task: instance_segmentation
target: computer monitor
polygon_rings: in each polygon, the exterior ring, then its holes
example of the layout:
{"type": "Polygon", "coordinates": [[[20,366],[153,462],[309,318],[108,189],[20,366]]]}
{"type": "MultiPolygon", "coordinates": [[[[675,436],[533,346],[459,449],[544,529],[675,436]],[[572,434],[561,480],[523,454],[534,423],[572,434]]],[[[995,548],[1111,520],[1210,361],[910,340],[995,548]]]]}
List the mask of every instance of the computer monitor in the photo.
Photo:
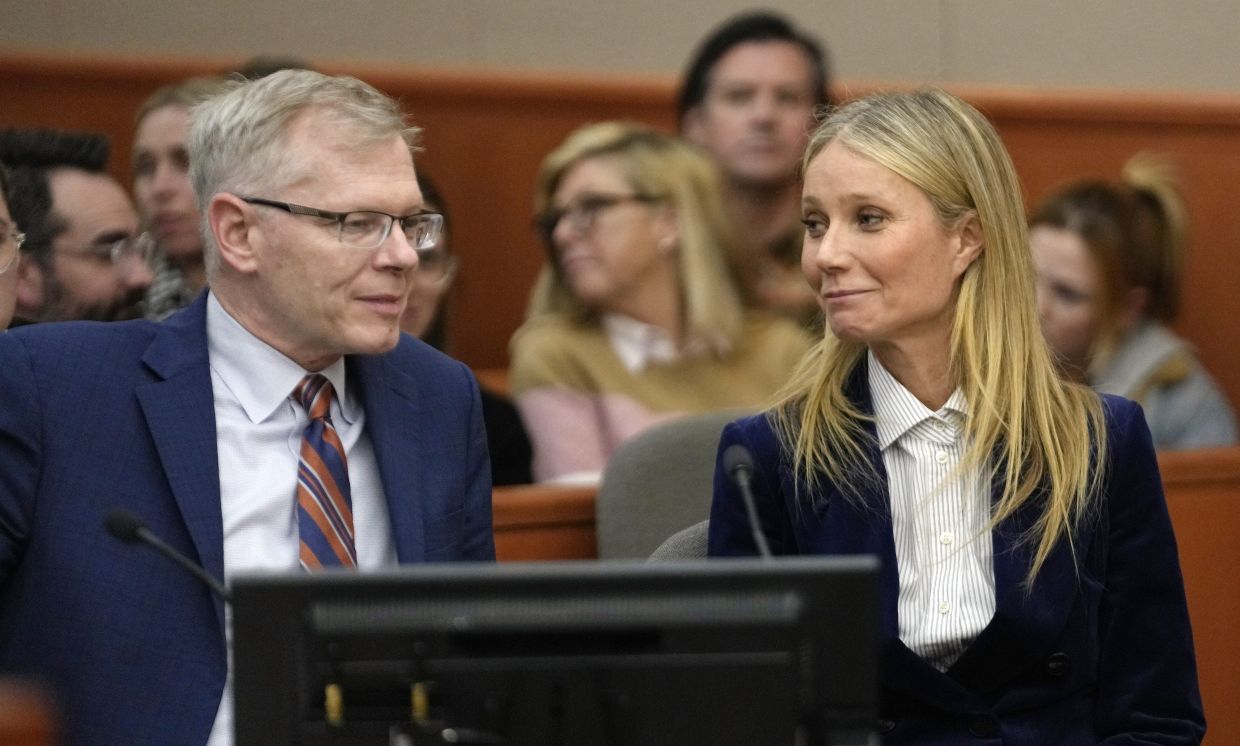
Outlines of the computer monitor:
{"type": "Polygon", "coordinates": [[[651,564],[591,562],[483,565],[465,564],[416,566],[385,573],[330,572],[239,577],[233,584],[236,746],[287,744],[518,744],[522,746],[693,744],[867,744],[877,712],[877,560],[869,557],[803,558],[737,559],[651,564]]]}

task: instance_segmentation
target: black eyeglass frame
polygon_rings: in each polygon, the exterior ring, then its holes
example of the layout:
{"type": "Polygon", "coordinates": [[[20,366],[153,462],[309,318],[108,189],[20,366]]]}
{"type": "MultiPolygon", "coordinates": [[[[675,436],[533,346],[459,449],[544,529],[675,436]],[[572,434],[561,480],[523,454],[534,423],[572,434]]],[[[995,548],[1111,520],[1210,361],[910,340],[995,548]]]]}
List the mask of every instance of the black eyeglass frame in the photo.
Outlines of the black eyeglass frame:
{"type": "Polygon", "coordinates": [[[378,248],[387,240],[395,223],[399,222],[407,238],[409,234],[406,222],[414,220],[414,224],[428,226],[425,232],[413,247],[416,251],[434,248],[442,233],[443,225],[443,214],[432,212],[422,212],[399,216],[375,210],[354,210],[345,212],[329,211],[297,204],[258,197],[237,195],[239,199],[249,204],[264,206],[280,209],[295,215],[302,215],[336,222],[340,242],[346,245],[352,245],[344,240],[344,230],[347,218],[351,215],[372,215],[381,216],[387,219],[382,235],[373,247],[352,246],[359,249],[368,250],[378,248]]]}
{"type": "Polygon", "coordinates": [[[553,246],[553,234],[560,221],[571,215],[588,215],[587,224],[583,227],[578,218],[569,218],[574,220],[574,230],[589,231],[601,211],[626,203],[638,203],[653,204],[663,201],[663,197],[640,193],[629,193],[625,194],[592,194],[562,208],[549,208],[533,218],[532,228],[548,247],[553,246]]]}

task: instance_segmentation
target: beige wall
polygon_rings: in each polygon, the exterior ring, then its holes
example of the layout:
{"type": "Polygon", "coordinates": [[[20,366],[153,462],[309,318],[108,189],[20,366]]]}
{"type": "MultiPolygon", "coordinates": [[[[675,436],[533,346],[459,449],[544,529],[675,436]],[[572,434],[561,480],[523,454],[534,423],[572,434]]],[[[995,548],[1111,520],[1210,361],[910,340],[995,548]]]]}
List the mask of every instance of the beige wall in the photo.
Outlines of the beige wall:
{"type": "MultiPolygon", "coordinates": [[[[342,61],[675,74],[696,42],[717,21],[751,3],[734,0],[455,0],[44,0],[0,0],[0,51],[56,49],[160,56],[181,55],[243,58],[258,52],[295,54],[323,62],[342,61]]],[[[776,0],[768,5],[782,10],[827,41],[840,78],[862,81],[973,83],[1065,87],[1240,91],[1240,4],[1231,0],[1035,0],[776,0]]]]}

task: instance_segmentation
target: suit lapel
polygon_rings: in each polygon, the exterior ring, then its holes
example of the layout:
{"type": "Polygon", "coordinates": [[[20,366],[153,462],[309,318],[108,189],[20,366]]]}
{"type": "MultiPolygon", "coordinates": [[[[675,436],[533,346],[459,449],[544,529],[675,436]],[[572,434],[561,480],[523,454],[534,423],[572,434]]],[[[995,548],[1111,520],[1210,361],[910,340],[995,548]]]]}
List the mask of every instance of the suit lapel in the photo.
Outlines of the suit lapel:
{"type": "Polygon", "coordinates": [[[992,691],[1047,657],[1055,640],[1059,637],[1074,604],[1075,572],[1068,549],[1061,544],[1047,559],[1030,593],[1023,585],[1031,560],[1031,545],[1018,540],[1037,521],[1037,504],[1028,505],[992,532],[996,596],[996,615],[944,676],[898,639],[898,578],[889,513],[884,520],[873,520],[873,525],[886,531],[891,552],[882,544],[883,578],[882,582],[884,657],[883,681],[886,687],[916,700],[928,702],[950,712],[981,704],[980,694],[992,691]]]}
{"type": "MultiPolygon", "coordinates": [[[[1036,546],[1020,539],[1033,529],[1041,507],[1042,499],[1033,499],[992,532],[996,596],[996,610],[993,618],[950,670],[949,674],[976,692],[990,691],[1047,657],[1055,640],[1060,636],[1074,606],[1077,574],[1070,551],[1063,540],[1046,560],[1032,588],[1027,590],[1024,583],[1036,546]]],[[[1000,486],[994,486],[996,500],[1000,486]]]]}
{"type": "MultiPolygon", "coordinates": [[[[883,600],[881,612],[881,630],[884,637],[898,638],[897,600],[899,588],[898,564],[895,551],[887,473],[878,445],[875,423],[871,419],[861,422],[865,433],[864,451],[875,479],[874,483],[863,487],[860,496],[848,496],[834,482],[825,486],[824,499],[818,506],[818,525],[812,531],[826,537],[829,546],[813,549],[827,553],[865,553],[877,555],[881,563],[880,596],[883,600]]],[[[868,383],[868,366],[864,357],[848,380],[846,392],[862,414],[873,417],[873,405],[868,383]]]]}
{"type": "MultiPolygon", "coordinates": [[[[828,485],[807,536],[823,536],[825,544],[808,548],[815,553],[870,553],[879,556],[882,566],[880,583],[884,686],[914,700],[927,702],[947,711],[962,711],[972,706],[982,706],[978,693],[991,691],[1046,657],[1062,631],[1073,606],[1076,574],[1069,551],[1062,543],[1048,558],[1030,592],[1022,585],[1032,558],[1032,546],[1019,540],[1038,520],[1039,500],[1033,500],[992,532],[997,611],[993,618],[945,676],[900,641],[898,611],[899,577],[895,552],[887,474],[879,451],[874,422],[866,422],[868,458],[880,480],[867,492],[864,507],[848,502],[836,485],[828,485]]],[[[850,377],[846,392],[863,414],[874,414],[864,359],[850,377]]],[[[992,501],[997,499],[1000,484],[992,487],[992,501]]]]}
{"type": "Polygon", "coordinates": [[[899,593],[899,575],[894,541],[887,476],[875,436],[873,422],[864,425],[872,438],[866,452],[879,480],[866,493],[863,505],[850,500],[833,483],[824,490],[825,499],[817,515],[818,525],[810,528],[809,535],[824,536],[825,546],[814,548],[814,553],[837,554],[874,554],[880,559],[880,631],[883,685],[886,689],[902,693],[909,698],[930,702],[943,709],[952,710],[960,707],[962,701],[973,701],[972,695],[918,656],[899,639],[898,597],[899,593]]]}
{"type": "MultiPolygon", "coordinates": [[[[176,503],[202,566],[218,579],[223,577],[223,540],[214,406],[206,340],[204,292],[190,307],[163,323],[142,359],[159,380],[138,386],[136,393],[176,503]]],[[[216,598],[217,615],[222,628],[222,603],[216,598]]]]}
{"type": "Polygon", "coordinates": [[[349,358],[350,376],[358,381],[357,391],[365,412],[367,433],[373,446],[391,522],[391,528],[398,559],[402,564],[425,560],[425,548],[423,518],[418,506],[422,503],[416,498],[419,475],[424,473],[423,455],[427,448],[418,440],[421,432],[416,379],[397,367],[389,364],[386,356],[358,356],[349,358]]]}

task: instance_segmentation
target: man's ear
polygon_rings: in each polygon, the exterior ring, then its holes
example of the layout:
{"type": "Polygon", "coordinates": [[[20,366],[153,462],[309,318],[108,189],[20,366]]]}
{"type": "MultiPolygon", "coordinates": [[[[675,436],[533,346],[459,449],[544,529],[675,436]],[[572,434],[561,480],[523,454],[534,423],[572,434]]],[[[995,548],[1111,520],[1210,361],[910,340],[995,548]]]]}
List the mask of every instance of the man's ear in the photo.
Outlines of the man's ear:
{"type": "Polygon", "coordinates": [[[41,317],[45,301],[44,268],[28,254],[19,254],[17,265],[13,269],[17,274],[15,293],[16,295],[15,316],[22,319],[37,320],[41,317]]]}
{"type": "Polygon", "coordinates": [[[1116,312],[1115,324],[1117,329],[1122,332],[1126,332],[1136,327],[1146,315],[1150,299],[1150,293],[1147,288],[1136,287],[1130,289],[1126,294],[1120,306],[1116,312]]]}
{"type": "Polygon", "coordinates": [[[253,273],[259,264],[255,245],[262,240],[261,230],[254,220],[254,213],[249,205],[234,195],[227,193],[219,193],[212,198],[207,207],[208,225],[215,240],[221,263],[240,273],[253,273]]]}
{"type": "Polygon", "coordinates": [[[680,125],[681,132],[685,140],[700,144],[705,134],[704,130],[705,128],[701,106],[699,105],[690,108],[686,111],[681,120],[680,125]]]}
{"type": "Polygon", "coordinates": [[[962,275],[981,253],[984,247],[984,235],[982,227],[976,213],[970,213],[962,219],[955,229],[957,234],[958,242],[954,262],[957,276],[962,275]]]}

